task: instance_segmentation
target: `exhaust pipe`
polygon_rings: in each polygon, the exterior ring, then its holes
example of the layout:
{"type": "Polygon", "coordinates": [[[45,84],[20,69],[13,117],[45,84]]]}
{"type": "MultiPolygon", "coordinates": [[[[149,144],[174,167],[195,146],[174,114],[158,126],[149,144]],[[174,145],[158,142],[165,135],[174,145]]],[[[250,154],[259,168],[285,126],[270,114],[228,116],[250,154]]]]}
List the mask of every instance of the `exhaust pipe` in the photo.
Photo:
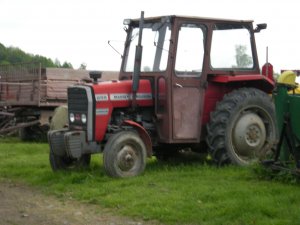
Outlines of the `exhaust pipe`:
{"type": "Polygon", "coordinates": [[[141,11],[141,15],[139,23],[139,34],[138,45],[136,46],[135,57],[134,68],[132,82],[132,93],[133,91],[132,105],[135,109],[136,106],[136,95],[139,88],[139,84],[141,68],[142,54],[143,49],[142,44],[142,37],[144,22],[144,11],[141,11]]]}

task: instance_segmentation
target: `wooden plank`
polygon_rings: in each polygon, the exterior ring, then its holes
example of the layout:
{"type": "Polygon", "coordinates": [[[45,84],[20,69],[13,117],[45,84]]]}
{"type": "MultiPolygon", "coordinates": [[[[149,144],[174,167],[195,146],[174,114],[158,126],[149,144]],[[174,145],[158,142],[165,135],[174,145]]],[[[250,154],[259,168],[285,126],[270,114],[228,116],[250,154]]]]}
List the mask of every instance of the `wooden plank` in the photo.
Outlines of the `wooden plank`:
{"type": "Polygon", "coordinates": [[[113,71],[103,71],[101,80],[103,81],[116,80],[119,78],[119,72],[113,71]]]}
{"type": "Polygon", "coordinates": [[[0,134],[3,134],[13,130],[15,130],[25,127],[32,126],[39,123],[41,121],[37,120],[33,120],[35,121],[27,122],[19,123],[14,126],[10,126],[10,125],[6,128],[1,128],[0,130],[0,134]]]}
{"type": "MultiPolygon", "coordinates": [[[[49,80],[70,80],[79,81],[85,79],[89,79],[89,70],[79,70],[60,68],[46,68],[46,79],[49,80]]],[[[102,79],[100,79],[105,81],[109,80],[113,80],[118,79],[119,73],[120,72],[114,71],[103,71],[102,74],[102,79]]]]}
{"type": "MultiPolygon", "coordinates": [[[[12,105],[10,106],[19,105],[36,105],[38,106],[41,101],[41,106],[52,105],[59,105],[67,102],[67,88],[72,85],[86,83],[85,79],[92,81],[89,77],[89,70],[79,70],[60,68],[44,68],[40,69],[35,63],[32,64],[23,64],[6,67],[0,67],[0,105],[12,105]]],[[[118,72],[112,71],[103,71],[101,81],[114,80],[118,79],[118,72]]]]}
{"type": "Polygon", "coordinates": [[[36,83],[21,83],[17,85],[15,84],[7,85],[6,88],[1,91],[1,100],[7,103],[6,104],[6,105],[15,104],[19,105],[20,104],[22,105],[27,104],[32,105],[37,103],[39,99],[38,100],[38,95],[36,95],[37,91],[39,91],[36,83]]]}
{"type": "Polygon", "coordinates": [[[85,70],[78,70],[62,68],[46,68],[46,79],[49,80],[53,79],[54,80],[80,80],[84,78],[88,78],[89,76],[89,71],[85,70]]]}

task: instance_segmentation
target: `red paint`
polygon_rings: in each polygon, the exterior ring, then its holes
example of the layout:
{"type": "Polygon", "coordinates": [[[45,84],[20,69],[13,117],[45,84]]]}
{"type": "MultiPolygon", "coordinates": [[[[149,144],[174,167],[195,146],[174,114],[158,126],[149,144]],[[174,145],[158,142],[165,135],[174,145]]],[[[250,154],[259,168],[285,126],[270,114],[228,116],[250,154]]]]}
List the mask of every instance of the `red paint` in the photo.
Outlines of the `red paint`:
{"type": "Polygon", "coordinates": [[[225,75],[217,75],[210,77],[209,81],[213,82],[224,83],[234,82],[249,81],[253,81],[258,80],[256,81],[264,80],[273,86],[275,85],[275,82],[271,79],[268,77],[264,76],[260,74],[254,74],[256,75],[250,74],[248,75],[235,75],[231,76],[225,75]]]}
{"type": "MultiPolygon", "coordinates": [[[[114,95],[124,95],[128,94],[128,95],[132,94],[132,80],[128,80],[124,81],[118,81],[102,82],[93,86],[94,92],[95,95],[100,94],[108,95],[108,99],[105,101],[101,100],[96,102],[96,113],[98,109],[108,109],[108,113],[101,115],[96,115],[95,122],[96,122],[95,129],[95,137],[96,141],[102,141],[106,132],[109,121],[114,108],[127,108],[131,106],[131,99],[122,99],[118,100],[111,98],[113,94],[114,95]]],[[[140,80],[139,89],[137,95],[142,93],[145,94],[152,94],[150,80],[140,80]]],[[[137,99],[137,105],[141,107],[153,106],[153,98],[149,99],[137,99]]]]}
{"type": "MultiPolygon", "coordinates": [[[[222,100],[224,97],[224,95],[240,87],[247,87],[247,83],[251,82],[255,82],[258,88],[260,83],[264,82],[263,86],[259,88],[264,91],[268,91],[270,87],[272,89],[275,85],[275,81],[266,76],[259,74],[252,74],[250,75],[236,75],[232,76],[224,75],[217,75],[208,77],[208,86],[205,92],[204,101],[204,105],[202,121],[202,125],[206,125],[210,120],[210,113],[213,112],[216,106],[217,102],[222,100]],[[241,84],[242,81],[245,84],[241,84]]],[[[249,86],[249,87],[253,87],[253,84],[249,86]]]]}
{"type": "Polygon", "coordinates": [[[272,64],[268,63],[266,63],[262,68],[262,75],[266,76],[267,77],[274,82],[273,72],[273,68],[272,64]]]}
{"type": "Polygon", "coordinates": [[[202,126],[205,126],[210,120],[210,113],[214,111],[215,107],[217,102],[222,100],[225,94],[228,93],[233,90],[233,88],[229,86],[224,85],[219,83],[214,83],[210,82],[209,81],[208,86],[205,92],[203,110],[202,122],[202,126]]]}
{"type": "Polygon", "coordinates": [[[137,123],[133,121],[129,120],[125,120],[124,123],[125,124],[129,125],[135,128],[139,134],[139,135],[143,141],[145,145],[147,151],[147,155],[148,157],[152,156],[152,142],[150,137],[148,133],[145,129],[144,127],[137,123]]]}

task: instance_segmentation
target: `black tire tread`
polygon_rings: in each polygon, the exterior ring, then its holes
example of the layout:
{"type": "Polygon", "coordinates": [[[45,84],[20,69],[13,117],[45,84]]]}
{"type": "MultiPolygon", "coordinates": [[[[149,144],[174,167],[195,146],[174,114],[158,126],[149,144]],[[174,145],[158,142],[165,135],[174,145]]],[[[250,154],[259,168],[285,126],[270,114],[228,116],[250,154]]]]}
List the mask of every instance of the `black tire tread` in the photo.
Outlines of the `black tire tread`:
{"type": "Polygon", "coordinates": [[[103,162],[105,171],[108,176],[119,178],[132,176],[136,176],[140,174],[144,171],[146,164],[146,148],[143,142],[139,136],[135,132],[129,131],[121,131],[111,136],[105,146],[103,153],[103,162]],[[127,138],[132,140],[136,142],[137,144],[141,146],[141,151],[140,153],[142,158],[141,159],[142,161],[140,166],[137,171],[135,171],[129,174],[128,173],[124,173],[116,168],[116,166],[114,162],[116,157],[117,152],[116,146],[127,138]]]}
{"type": "Polygon", "coordinates": [[[82,169],[89,167],[91,159],[91,155],[89,154],[82,155],[79,159],[75,160],[65,157],[55,155],[51,150],[49,154],[49,159],[51,167],[53,171],[67,170],[71,168],[82,169]]]}
{"type": "Polygon", "coordinates": [[[210,121],[207,126],[207,136],[206,141],[208,146],[208,150],[211,155],[213,159],[218,165],[222,165],[230,163],[236,164],[229,156],[226,149],[225,137],[226,133],[226,129],[229,122],[230,118],[242,102],[244,102],[247,98],[252,97],[256,98],[258,101],[267,102],[271,102],[271,98],[267,94],[260,90],[255,88],[240,88],[229,93],[224,96],[223,100],[217,103],[215,110],[211,113],[210,117],[210,121]]]}

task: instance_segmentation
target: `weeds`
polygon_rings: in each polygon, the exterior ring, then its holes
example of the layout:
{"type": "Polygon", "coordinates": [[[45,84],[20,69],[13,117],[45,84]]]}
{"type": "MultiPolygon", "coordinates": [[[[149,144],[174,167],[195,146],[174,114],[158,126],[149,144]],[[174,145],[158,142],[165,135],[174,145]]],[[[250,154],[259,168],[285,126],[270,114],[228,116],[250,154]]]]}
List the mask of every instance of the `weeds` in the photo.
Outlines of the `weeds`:
{"type": "Polygon", "coordinates": [[[36,186],[47,194],[51,194],[63,199],[72,198],[82,202],[100,205],[113,211],[117,214],[142,218],[146,220],[157,220],[166,224],[199,224],[203,225],[226,224],[234,225],[247,224],[278,224],[292,225],[300,223],[299,207],[300,203],[300,196],[299,185],[283,181],[279,182],[266,176],[267,172],[257,165],[253,169],[230,166],[219,168],[211,165],[202,159],[182,162],[178,161],[162,163],[153,158],[148,161],[145,173],[138,177],[127,179],[114,179],[106,176],[103,168],[101,155],[93,155],[90,169],[52,173],[48,159],[48,145],[41,143],[21,143],[17,141],[0,140],[0,179],[20,181],[30,185],[36,186]]]}

